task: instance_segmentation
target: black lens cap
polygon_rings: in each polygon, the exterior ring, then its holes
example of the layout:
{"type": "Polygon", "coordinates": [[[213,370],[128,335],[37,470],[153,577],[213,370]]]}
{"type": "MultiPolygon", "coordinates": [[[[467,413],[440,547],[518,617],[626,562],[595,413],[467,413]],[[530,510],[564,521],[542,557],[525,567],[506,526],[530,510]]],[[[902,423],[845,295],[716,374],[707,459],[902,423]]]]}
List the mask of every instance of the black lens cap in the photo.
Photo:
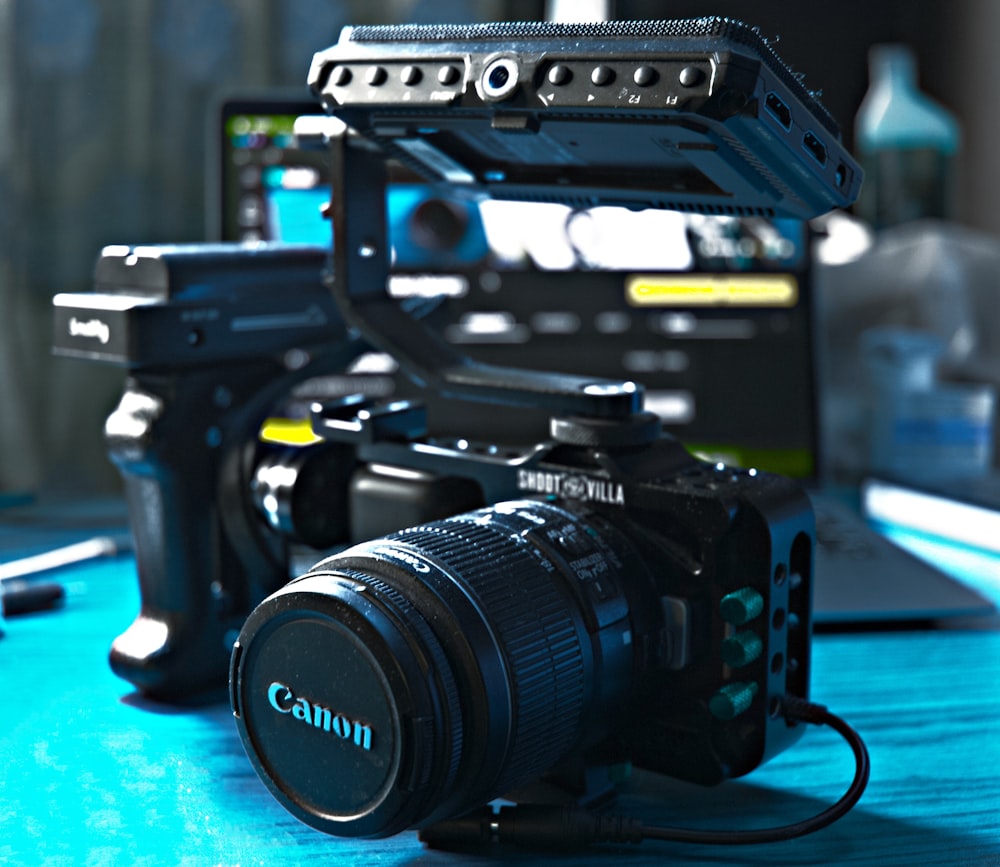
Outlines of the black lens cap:
{"type": "Polygon", "coordinates": [[[291,584],[262,603],[249,618],[234,649],[231,677],[233,707],[244,746],[255,768],[276,798],[301,820],[325,832],[341,836],[389,836],[411,826],[432,786],[435,767],[441,760],[441,738],[429,738],[419,724],[435,716],[434,684],[419,660],[426,658],[415,637],[369,585],[342,575],[314,573],[291,584]]]}

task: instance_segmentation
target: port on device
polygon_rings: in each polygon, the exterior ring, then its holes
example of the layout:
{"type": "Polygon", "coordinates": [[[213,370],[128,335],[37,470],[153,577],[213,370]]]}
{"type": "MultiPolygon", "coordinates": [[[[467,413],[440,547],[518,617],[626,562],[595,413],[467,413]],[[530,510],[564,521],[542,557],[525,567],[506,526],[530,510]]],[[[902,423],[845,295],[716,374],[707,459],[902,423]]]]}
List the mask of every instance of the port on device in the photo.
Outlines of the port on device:
{"type": "Polygon", "coordinates": [[[766,97],[765,102],[765,107],[769,114],[786,130],[791,130],[791,112],[787,105],[773,92],[769,92],[766,97]]]}
{"type": "Polygon", "coordinates": [[[481,79],[481,89],[483,97],[490,100],[501,100],[511,96],[518,86],[518,64],[513,58],[501,57],[495,59],[487,65],[481,79]]]}
{"type": "Polygon", "coordinates": [[[827,161],[827,151],[826,147],[820,139],[812,132],[806,132],[803,138],[803,148],[821,165],[825,165],[827,161]]]}

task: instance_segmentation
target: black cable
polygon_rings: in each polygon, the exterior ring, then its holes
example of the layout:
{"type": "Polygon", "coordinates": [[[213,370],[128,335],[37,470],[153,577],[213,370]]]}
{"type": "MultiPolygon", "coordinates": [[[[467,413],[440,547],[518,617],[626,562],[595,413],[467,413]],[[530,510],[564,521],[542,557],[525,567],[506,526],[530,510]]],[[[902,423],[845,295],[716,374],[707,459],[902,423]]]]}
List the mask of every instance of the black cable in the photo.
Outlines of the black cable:
{"type": "Polygon", "coordinates": [[[792,697],[782,699],[782,712],[787,720],[828,726],[841,735],[852,749],[856,764],[855,775],[845,794],[829,808],[803,821],[769,828],[745,830],[708,830],[649,825],[630,817],[595,813],[574,807],[550,807],[525,804],[503,807],[496,813],[488,806],[459,818],[444,821],[422,831],[419,838],[432,847],[447,849],[476,847],[494,843],[553,849],[577,848],[596,843],[639,843],[646,839],[697,844],[724,845],[762,844],[786,840],[812,833],[826,827],[847,813],[860,799],[870,779],[870,762],[866,746],[858,733],[846,722],[823,706],[792,697]]]}
{"type": "Polygon", "coordinates": [[[845,794],[832,806],[810,818],[796,823],[764,829],[729,831],[699,830],[642,825],[643,838],[668,841],[722,845],[757,844],[786,840],[812,833],[826,827],[846,814],[860,799],[867,786],[870,776],[870,761],[867,749],[861,736],[845,721],[823,706],[792,697],[785,697],[782,701],[783,714],[787,719],[828,726],[842,736],[851,748],[856,762],[855,775],[845,794]]]}

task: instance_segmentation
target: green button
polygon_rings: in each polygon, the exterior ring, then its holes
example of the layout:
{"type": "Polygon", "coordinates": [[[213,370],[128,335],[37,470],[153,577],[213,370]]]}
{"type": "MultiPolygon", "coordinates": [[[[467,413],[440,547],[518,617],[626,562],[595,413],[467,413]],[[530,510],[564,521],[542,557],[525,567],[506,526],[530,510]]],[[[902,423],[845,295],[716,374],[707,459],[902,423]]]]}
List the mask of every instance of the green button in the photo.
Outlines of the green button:
{"type": "Polygon", "coordinates": [[[743,587],[724,596],[720,603],[720,613],[725,621],[737,626],[741,626],[759,616],[764,607],[764,600],[761,594],[751,587],[743,587]]]}
{"type": "Polygon", "coordinates": [[[721,646],[722,659],[730,666],[739,667],[747,665],[759,658],[763,648],[763,642],[757,634],[748,630],[744,630],[724,640],[721,646]]]}
{"type": "Polygon", "coordinates": [[[753,699],[758,691],[758,685],[754,682],[747,683],[731,683],[719,690],[711,699],[709,703],[710,712],[718,719],[724,721],[731,721],[749,709],[753,699]]]}

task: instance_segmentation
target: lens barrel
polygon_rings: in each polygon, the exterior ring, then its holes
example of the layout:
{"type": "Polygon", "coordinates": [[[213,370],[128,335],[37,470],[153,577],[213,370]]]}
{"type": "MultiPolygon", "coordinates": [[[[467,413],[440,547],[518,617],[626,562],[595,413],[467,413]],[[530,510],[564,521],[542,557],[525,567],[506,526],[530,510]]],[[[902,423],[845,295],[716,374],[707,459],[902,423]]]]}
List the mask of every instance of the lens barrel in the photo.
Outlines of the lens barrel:
{"type": "Polygon", "coordinates": [[[246,622],[233,653],[231,677],[232,702],[243,743],[256,770],[279,801],[304,822],[336,836],[381,837],[465,812],[541,776],[567,755],[604,737],[635,676],[632,614],[625,590],[653,586],[641,563],[622,534],[599,517],[575,507],[525,500],[505,503],[406,530],[352,548],[326,560],[261,603],[246,622]]]}

